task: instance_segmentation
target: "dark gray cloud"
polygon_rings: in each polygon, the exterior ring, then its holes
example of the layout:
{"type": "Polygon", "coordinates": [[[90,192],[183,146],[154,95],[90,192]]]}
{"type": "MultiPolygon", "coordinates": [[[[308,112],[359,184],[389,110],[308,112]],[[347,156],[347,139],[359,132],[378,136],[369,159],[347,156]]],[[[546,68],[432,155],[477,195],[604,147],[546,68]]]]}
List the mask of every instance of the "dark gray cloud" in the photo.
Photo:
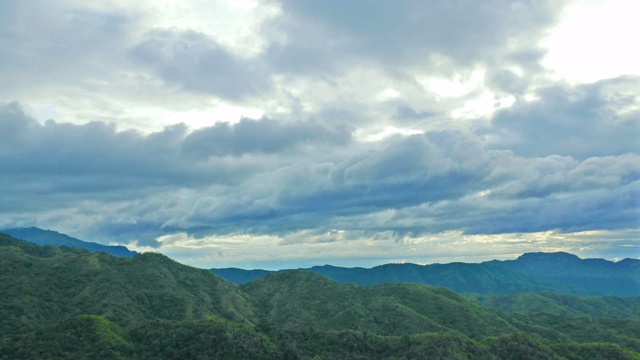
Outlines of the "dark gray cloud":
{"type": "Polygon", "coordinates": [[[2,134],[2,142],[0,142],[0,148],[3,152],[16,151],[19,149],[18,145],[29,140],[26,136],[30,128],[38,127],[38,125],[36,121],[26,115],[23,108],[16,102],[4,105],[0,104],[0,127],[0,134],[2,134]]]}
{"type": "Polygon", "coordinates": [[[487,207],[477,208],[473,211],[467,211],[473,208],[473,204],[463,204],[468,207],[466,213],[476,213],[477,217],[469,220],[468,225],[462,228],[469,234],[487,234],[518,232],[533,232],[555,230],[565,232],[637,228],[640,224],[639,198],[640,194],[640,182],[629,183],[614,189],[593,189],[577,192],[559,192],[542,197],[523,197],[504,202],[502,207],[497,208],[488,202],[487,207]],[[511,211],[503,211],[509,207],[511,211]]]}
{"type": "Polygon", "coordinates": [[[387,229],[416,232],[462,229],[475,233],[519,231],[537,231],[561,228],[566,230],[629,227],[635,225],[640,159],[632,154],[578,160],[570,157],[526,158],[504,151],[487,149],[474,134],[449,131],[441,131],[406,137],[396,137],[367,146],[349,143],[350,133],[328,129],[315,124],[284,124],[274,120],[245,120],[235,125],[220,125],[189,132],[180,124],[146,136],[100,123],[78,125],[50,122],[40,126],[23,113],[17,103],[2,107],[3,144],[13,144],[1,154],[2,173],[11,175],[3,179],[3,198],[10,200],[3,212],[20,210],[29,211],[49,203],[51,207],[76,206],[76,202],[91,200],[108,207],[115,202],[136,221],[123,227],[132,232],[137,228],[146,233],[150,228],[183,229],[197,231],[229,231],[286,232],[298,229],[334,226],[345,221],[357,229],[387,229]],[[318,162],[306,151],[290,153],[291,146],[312,146],[315,141],[325,153],[349,146],[351,154],[331,162],[318,162]],[[389,210],[399,211],[398,216],[385,223],[369,224],[365,217],[389,210]],[[269,155],[288,150],[288,160],[272,161],[269,155]],[[243,154],[252,156],[232,161],[223,159],[243,154]],[[154,212],[139,203],[152,200],[154,212]],[[172,192],[182,188],[186,192],[176,198],[172,192]],[[24,202],[24,194],[36,199],[24,202]],[[206,156],[191,157],[192,153],[206,156]]]}
{"type": "Polygon", "coordinates": [[[294,166],[261,175],[252,182],[225,195],[199,202],[186,217],[178,221],[185,226],[203,226],[214,223],[224,232],[236,227],[249,231],[282,233],[310,228],[326,231],[337,228],[417,234],[462,229],[470,233],[492,233],[545,231],[552,230],[575,231],[598,229],[632,228],[637,225],[638,180],[634,178],[640,169],[640,156],[630,154],[612,157],[592,158],[582,161],[569,157],[531,158],[519,157],[511,152],[486,149],[474,135],[457,132],[435,132],[410,137],[391,139],[381,146],[355,153],[336,163],[294,166]]]}
{"type": "Polygon", "coordinates": [[[29,92],[48,84],[64,84],[65,87],[82,85],[86,86],[99,77],[107,79],[118,70],[113,68],[113,64],[125,64],[123,46],[128,40],[127,26],[136,20],[132,14],[125,14],[117,11],[103,12],[64,6],[46,1],[9,1],[2,1],[2,11],[0,15],[0,51],[3,55],[0,59],[0,78],[4,84],[11,84],[0,89],[0,96],[28,96],[29,92]]]}
{"type": "Polygon", "coordinates": [[[413,108],[405,104],[398,104],[395,106],[396,114],[396,118],[400,120],[408,121],[415,120],[421,120],[429,118],[440,114],[438,112],[430,111],[426,111],[418,112],[413,108]]]}
{"type": "Polygon", "coordinates": [[[3,203],[1,213],[46,212],[53,209],[81,209],[85,207],[96,207],[92,211],[105,211],[104,217],[115,203],[122,213],[129,213],[135,224],[149,227],[147,217],[151,216],[156,228],[193,206],[182,202],[197,201],[199,191],[206,197],[209,188],[226,193],[224,189],[233,185],[237,186],[265,171],[270,171],[288,160],[279,160],[273,156],[278,152],[291,152],[287,157],[303,157],[311,151],[320,151],[326,146],[339,147],[347,145],[351,138],[351,130],[347,128],[328,128],[312,123],[284,124],[274,120],[244,120],[233,126],[226,124],[190,131],[181,123],[147,135],[132,131],[118,131],[115,126],[97,122],[80,125],[50,121],[40,124],[25,113],[18,103],[0,106],[0,172],[7,175],[0,180],[3,203]],[[183,200],[179,189],[184,189],[188,193],[183,200]],[[229,155],[246,155],[241,158],[229,159],[229,155]],[[152,209],[142,203],[153,203],[152,209]]]}
{"type": "Polygon", "coordinates": [[[628,124],[637,122],[634,111],[615,113],[618,102],[632,103],[634,99],[606,90],[606,84],[542,90],[538,101],[519,104],[496,115],[491,127],[472,132],[444,130],[409,136],[395,136],[376,142],[356,141],[352,128],[315,122],[287,122],[271,119],[245,119],[235,124],[222,123],[195,130],[179,124],[148,134],[120,130],[99,121],[80,125],[50,121],[40,125],[16,103],[0,106],[0,157],[2,212],[5,226],[50,223],[76,217],[86,233],[115,238],[127,236],[152,244],[157,236],[182,230],[196,234],[248,232],[258,234],[281,234],[310,229],[321,232],[336,229],[371,232],[390,231],[402,234],[463,230],[473,234],[559,230],[563,231],[637,228],[640,172],[640,158],[630,138],[635,135],[628,124]],[[537,129],[536,124],[555,130],[558,126],[579,139],[580,144],[613,142],[614,136],[619,143],[581,153],[581,147],[567,147],[565,138],[537,129]],[[546,140],[542,151],[524,134],[546,140]],[[513,131],[522,135],[507,147],[499,141],[514,140],[513,131]],[[598,141],[596,134],[607,137],[598,141]]]}
{"type": "MultiPolygon", "coordinates": [[[[545,1],[460,0],[446,1],[272,1],[253,8],[217,7],[229,19],[198,13],[198,3],[180,3],[178,14],[145,2],[112,4],[36,1],[3,1],[0,20],[0,101],[17,102],[0,104],[0,228],[35,225],[66,231],[85,239],[107,242],[135,240],[158,247],[158,236],[183,232],[199,235],[218,234],[217,240],[243,232],[248,243],[260,234],[267,245],[335,242],[402,241],[404,235],[437,233],[498,234],[517,232],[637,229],[640,170],[638,77],[628,76],[576,86],[561,82],[543,65],[547,50],[541,46],[568,3],[545,1]],[[481,118],[495,102],[504,105],[514,97],[513,105],[481,118]]],[[[445,237],[441,247],[450,249],[455,239],[445,237]]]]}
{"type": "Polygon", "coordinates": [[[268,119],[255,120],[245,119],[234,125],[223,123],[189,132],[183,123],[167,127],[163,130],[146,135],[133,131],[118,131],[114,125],[96,122],[79,125],[49,121],[42,125],[26,114],[18,103],[0,106],[1,154],[0,168],[4,173],[69,177],[78,176],[89,176],[104,177],[105,183],[98,185],[108,188],[132,187],[164,184],[190,186],[203,183],[220,183],[237,182],[237,177],[246,175],[247,166],[262,169],[259,163],[268,165],[268,161],[248,158],[231,161],[222,158],[228,156],[271,154],[294,149],[298,152],[314,150],[314,146],[344,146],[350,142],[352,129],[348,127],[329,128],[316,123],[296,123],[288,124],[268,119]]]}
{"type": "Polygon", "coordinates": [[[388,184],[426,182],[439,176],[455,173],[474,174],[480,175],[483,163],[482,152],[477,152],[482,146],[476,140],[457,132],[444,131],[429,133],[425,135],[416,135],[391,139],[385,147],[368,152],[361,157],[356,157],[343,162],[334,175],[338,182],[348,185],[353,184],[366,184],[371,182],[388,184]]]}
{"type": "Polygon", "coordinates": [[[499,69],[501,70],[493,71],[487,78],[487,84],[493,88],[506,93],[515,95],[517,97],[521,97],[527,89],[529,84],[523,77],[508,69],[499,69]]]}
{"type": "Polygon", "coordinates": [[[511,107],[500,111],[493,117],[490,127],[478,130],[478,133],[487,137],[488,143],[495,148],[509,149],[522,156],[536,156],[567,155],[583,159],[592,156],[617,155],[629,152],[637,153],[640,149],[640,100],[633,89],[637,89],[640,84],[640,78],[628,77],[597,82],[592,84],[572,86],[556,85],[538,90],[539,100],[530,102],[522,101],[518,102],[511,107]]]}
{"type": "Polygon", "coordinates": [[[356,61],[372,61],[394,66],[411,64],[436,65],[444,58],[452,62],[454,66],[466,66],[479,62],[495,63],[499,59],[502,64],[509,62],[525,67],[536,66],[540,56],[531,39],[541,35],[546,28],[557,20],[558,4],[551,2],[529,2],[477,1],[458,0],[445,2],[403,1],[351,1],[347,3],[340,1],[282,1],[284,16],[275,19],[268,29],[286,34],[286,40],[274,44],[269,50],[269,56],[274,67],[287,72],[308,72],[344,69],[344,64],[356,61]]]}
{"type": "Polygon", "coordinates": [[[142,42],[136,46],[133,52],[134,57],[143,63],[151,67],[167,84],[180,86],[183,90],[214,94],[225,98],[236,99],[241,99],[247,96],[253,96],[262,95],[271,89],[272,85],[270,74],[261,63],[259,59],[246,59],[227,50],[213,39],[204,34],[192,31],[176,32],[168,30],[157,30],[147,34],[142,42]]]}
{"type": "MultiPolygon", "coordinates": [[[[464,155],[474,151],[472,141],[457,133],[418,135],[407,138],[399,137],[391,140],[385,145],[355,153],[335,163],[317,163],[309,162],[281,168],[255,178],[252,182],[221,197],[200,201],[184,222],[201,226],[212,223],[236,226],[240,228],[279,233],[310,227],[330,227],[332,218],[364,214],[389,209],[398,209],[420,204],[459,198],[474,190],[482,179],[484,172],[482,154],[474,154],[471,159],[464,155]]],[[[394,228],[393,222],[379,226],[394,228]]]]}
{"type": "Polygon", "coordinates": [[[189,134],[182,145],[183,154],[202,156],[224,156],[228,155],[237,156],[250,153],[259,153],[272,154],[296,147],[305,147],[321,145],[345,145],[351,141],[353,129],[345,125],[332,129],[328,128],[317,123],[307,122],[284,123],[269,119],[254,120],[250,119],[242,119],[239,123],[232,125],[225,123],[220,123],[210,127],[197,130],[189,134]]]}

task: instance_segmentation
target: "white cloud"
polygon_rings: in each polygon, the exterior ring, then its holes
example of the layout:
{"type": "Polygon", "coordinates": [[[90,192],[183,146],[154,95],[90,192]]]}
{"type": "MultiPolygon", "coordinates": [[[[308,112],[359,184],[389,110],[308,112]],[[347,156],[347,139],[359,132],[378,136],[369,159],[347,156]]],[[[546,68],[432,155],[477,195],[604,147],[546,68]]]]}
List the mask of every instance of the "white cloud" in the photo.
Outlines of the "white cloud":
{"type": "Polygon", "coordinates": [[[637,231],[592,231],[565,233],[552,231],[529,233],[509,233],[497,235],[465,235],[457,230],[418,236],[399,236],[389,232],[376,234],[375,238],[365,232],[357,231],[333,231],[317,234],[306,230],[283,236],[254,236],[240,233],[221,236],[210,236],[198,238],[180,232],[160,238],[161,246],[157,248],[139,246],[137,242],[126,244],[129,248],[139,251],[160,251],[183,263],[202,268],[222,268],[227,267],[260,268],[270,270],[307,267],[329,263],[336,265],[372,267],[383,263],[404,262],[432,264],[457,261],[478,262],[496,259],[513,259],[526,252],[544,251],[548,252],[567,251],[588,259],[594,255],[610,259],[634,256],[633,242],[627,239],[639,236],[637,231]]]}
{"type": "Polygon", "coordinates": [[[618,0],[593,0],[589,1],[575,1],[565,9],[561,22],[549,32],[548,36],[541,44],[549,50],[543,61],[544,66],[555,71],[561,78],[578,83],[586,83],[631,74],[640,75],[640,51],[634,45],[637,41],[636,34],[640,33],[640,24],[637,20],[637,15],[640,11],[640,4],[634,1],[618,0]]]}

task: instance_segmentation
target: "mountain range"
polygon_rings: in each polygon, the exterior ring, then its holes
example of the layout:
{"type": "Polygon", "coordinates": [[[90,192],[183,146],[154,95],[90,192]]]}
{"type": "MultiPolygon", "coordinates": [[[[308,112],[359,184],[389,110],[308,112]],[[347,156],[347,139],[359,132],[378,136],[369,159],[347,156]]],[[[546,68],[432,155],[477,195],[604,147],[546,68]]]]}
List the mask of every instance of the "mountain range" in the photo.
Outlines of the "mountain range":
{"type": "MultiPolygon", "coordinates": [[[[514,260],[499,261],[495,260],[477,264],[459,263],[425,265],[409,264],[387,264],[370,268],[347,268],[328,265],[311,267],[309,270],[326,276],[336,281],[361,285],[374,285],[386,283],[413,283],[447,287],[457,292],[491,294],[540,293],[549,292],[579,295],[599,295],[640,296],[640,260],[630,258],[615,262],[599,259],[581,259],[575,255],[562,252],[555,253],[527,253],[514,260]]],[[[262,270],[245,270],[234,268],[215,269],[211,271],[231,282],[242,284],[255,280],[273,272],[262,270]]]]}
{"type": "MultiPolygon", "coordinates": [[[[617,262],[600,259],[581,259],[575,255],[562,252],[555,253],[527,253],[514,260],[499,261],[494,260],[477,264],[457,263],[424,265],[410,264],[387,264],[369,268],[350,268],[327,265],[314,267],[307,269],[342,283],[352,283],[360,285],[374,285],[386,283],[412,283],[446,287],[461,293],[495,294],[542,293],[559,293],[585,296],[592,295],[640,296],[640,260],[628,258],[617,262]]],[[[16,238],[40,245],[58,245],[85,249],[94,252],[102,252],[121,257],[133,257],[139,254],[122,246],[110,246],[81,240],[53,231],[31,227],[7,229],[0,231],[16,238]]],[[[274,272],[265,270],[246,270],[235,268],[213,269],[211,271],[230,282],[243,284],[257,279],[274,272]]]]}
{"type": "Polygon", "coordinates": [[[29,227],[25,228],[13,228],[0,230],[0,233],[4,233],[10,235],[15,238],[40,245],[54,245],[85,249],[94,252],[103,252],[114,256],[127,258],[139,255],[137,252],[130,250],[124,246],[113,246],[83,241],[55,231],[49,230],[45,230],[35,227],[29,227]]]}
{"type": "Polygon", "coordinates": [[[209,271],[182,265],[160,254],[147,253],[131,258],[119,258],[101,252],[93,253],[82,249],[54,246],[38,246],[0,233],[0,359],[100,358],[105,359],[399,359],[517,359],[640,359],[640,298],[610,296],[588,298],[562,294],[474,295],[463,296],[447,288],[417,284],[397,283],[363,286],[338,282],[311,270],[280,271],[241,285],[228,282],[209,271]]]}

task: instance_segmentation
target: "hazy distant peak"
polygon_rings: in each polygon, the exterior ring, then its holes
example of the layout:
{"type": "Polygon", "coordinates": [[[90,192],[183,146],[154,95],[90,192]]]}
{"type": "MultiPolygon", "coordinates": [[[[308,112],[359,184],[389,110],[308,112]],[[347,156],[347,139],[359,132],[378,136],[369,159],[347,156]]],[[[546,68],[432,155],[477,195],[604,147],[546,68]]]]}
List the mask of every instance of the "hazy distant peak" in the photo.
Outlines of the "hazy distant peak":
{"type": "Polygon", "coordinates": [[[0,232],[10,235],[15,238],[39,245],[54,245],[85,249],[94,252],[104,252],[115,256],[128,258],[137,256],[138,253],[130,250],[124,246],[119,245],[113,246],[80,240],[53,230],[46,230],[35,227],[26,227],[24,228],[15,228],[0,230],[0,232]]]}
{"type": "Polygon", "coordinates": [[[532,253],[526,253],[518,257],[516,261],[521,261],[525,260],[532,261],[536,261],[551,260],[556,261],[561,260],[565,261],[569,260],[574,261],[580,261],[581,259],[576,255],[564,252],[556,252],[552,253],[542,252],[534,252],[532,253]]]}

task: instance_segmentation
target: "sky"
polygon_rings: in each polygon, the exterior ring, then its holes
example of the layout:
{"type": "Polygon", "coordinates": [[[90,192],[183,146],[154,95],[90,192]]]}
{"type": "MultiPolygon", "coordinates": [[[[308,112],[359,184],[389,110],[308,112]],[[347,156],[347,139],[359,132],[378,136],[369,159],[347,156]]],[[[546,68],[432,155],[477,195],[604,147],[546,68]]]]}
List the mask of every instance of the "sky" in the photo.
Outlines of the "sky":
{"type": "Polygon", "coordinates": [[[136,251],[157,251],[191,266],[281,269],[327,264],[368,267],[391,262],[435,263],[512,259],[525,252],[567,251],[583,257],[640,258],[640,51],[637,46],[639,2],[622,0],[545,1],[469,0],[425,1],[196,0],[162,1],[0,0],[0,228],[35,226],[54,230],[88,241],[124,245],[136,251]]]}

